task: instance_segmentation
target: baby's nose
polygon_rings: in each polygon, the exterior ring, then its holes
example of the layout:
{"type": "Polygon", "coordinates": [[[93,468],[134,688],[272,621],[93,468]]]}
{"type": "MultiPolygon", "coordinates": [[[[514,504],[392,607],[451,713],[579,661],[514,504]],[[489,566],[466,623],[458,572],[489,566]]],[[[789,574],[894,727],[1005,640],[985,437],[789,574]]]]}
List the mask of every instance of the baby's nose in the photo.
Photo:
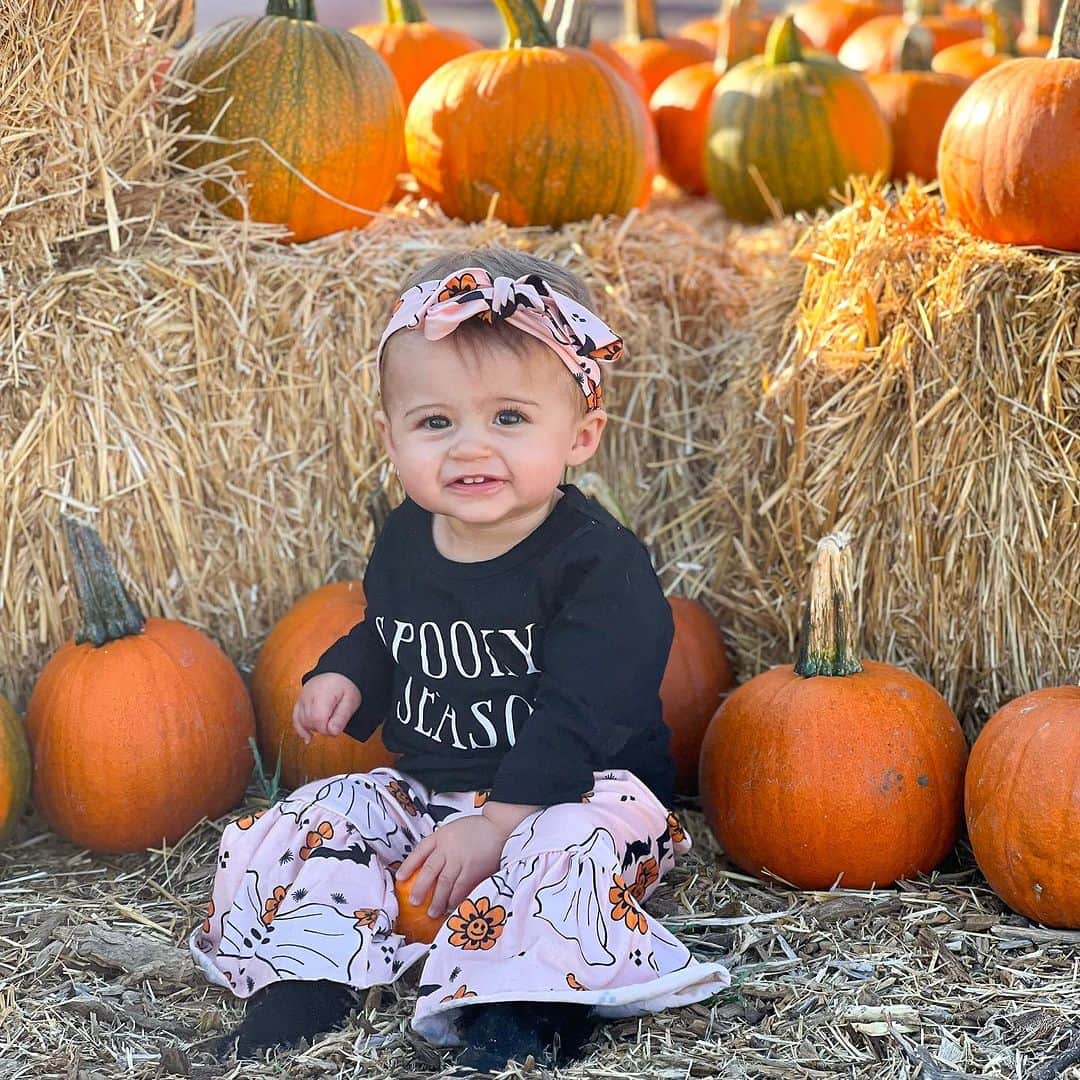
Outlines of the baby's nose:
{"type": "Polygon", "coordinates": [[[470,459],[485,458],[491,456],[492,450],[487,440],[480,434],[466,431],[462,431],[451,447],[451,454],[455,457],[461,459],[470,459]]]}

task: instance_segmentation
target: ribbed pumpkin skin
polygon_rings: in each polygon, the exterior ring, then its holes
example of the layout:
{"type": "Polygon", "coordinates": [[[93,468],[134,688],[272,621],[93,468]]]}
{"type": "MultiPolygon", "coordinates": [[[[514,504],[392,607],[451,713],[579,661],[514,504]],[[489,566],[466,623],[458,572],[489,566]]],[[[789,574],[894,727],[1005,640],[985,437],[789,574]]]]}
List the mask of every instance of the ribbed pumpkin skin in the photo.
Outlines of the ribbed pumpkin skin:
{"type": "Polygon", "coordinates": [[[721,630],[712,615],[698,602],[682,597],[670,597],[669,602],[674,620],[674,639],[660,689],[664,720],[672,731],[670,746],[676,767],[676,791],[693,796],[697,791],[701,746],[708,726],[725,693],[732,686],[732,675],[721,630]]]}
{"type": "MultiPolygon", "coordinates": [[[[192,41],[176,60],[176,77],[208,86],[191,104],[180,107],[193,132],[207,132],[226,101],[233,100],[214,132],[224,140],[261,139],[298,172],[298,176],[259,145],[249,144],[233,160],[234,167],[243,170],[249,190],[250,215],[256,221],[285,224],[297,243],[371,222],[370,214],[347,209],[316,191],[312,184],[344,203],[371,211],[379,210],[392,192],[403,157],[403,106],[394,78],[382,59],[358,37],[303,20],[268,16],[232,18],[192,41]]],[[[183,152],[184,165],[200,166],[238,152],[239,146],[199,142],[183,152]]],[[[235,218],[243,215],[239,202],[230,198],[222,208],[235,218]]],[[[219,185],[210,183],[207,193],[219,201],[228,193],[219,185]]]]}
{"type": "Polygon", "coordinates": [[[714,55],[714,49],[698,41],[677,37],[661,38],[643,38],[638,41],[619,40],[612,43],[613,47],[632,68],[638,72],[644,84],[648,101],[657,88],[667,77],[680,68],[712,59],[714,55]]]}
{"type": "Polygon", "coordinates": [[[23,727],[10,703],[0,695],[0,842],[4,841],[11,833],[26,805],[29,794],[31,772],[29,748],[23,727]]]}
{"type": "Polygon", "coordinates": [[[841,188],[851,174],[889,173],[893,161],[890,130],[864,80],[824,53],[810,53],[800,61],[771,65],[762,56],[745,61],[725,74],[714,94],[705,149],[704,169],[707,187],[732,219],[748,222],[763,221],[770,215],[748,168],[755,166],[768,189],[788,214],[798,210],[812,210],[825,204],[832,189],[841,188]]]}
{"type": "Polygon", "coordinates": [[[910,173],[926,181],[937,177],[937,153],[942,130],[953,107],[970,84],[966,78],[929,71],[902,71],[870,76],[866,81],[890,127],[893,143],[892,177],[901,181],[910,173]]]}
{"type": "Polygon", "coordinates": [[[255,734],[252,704],[239,673],[218,646],[193,626],[171,620],[149,617],[141,634],[124,637],[99,647],[67,641],[47,662],[32,692],[25,719],[33,757],[32,800],[54,830],[82,847],[109,852],[135,851],[177,840],[203,817],[215,818],[238,805],[251,776],[252,756],[248,740],[255,734]]]}
{"type": "Polygon", "coordinates": [[[301,688],[301,677],[313,668],[324,651],[364,619],[365,599],[360,581],[344,581],[323,586],[301,597],[275,624],[261,647],[250,682],[256,718],[258,744],[265,771],[273,772],[281,752],[281,780],[286,787],[295,788],[315,779],[348,772],[363,772],[392,763],[396,757],[386,749],[379,732],[363,743],[346,735],[327,737],[315,734],[307,745],[294,732],[291,722],[293,708],[301,688]]]}
{"type": "Polygon", "coordinates": [[[663,81],[652,96],[650,107],[659,142],[662,173],[689,194],[704,195],[707,191],[704,168],[704,150],[713,93],[722,75],[711,60],[680,69],[663,81]]]}
{"type": "Polygon", "coordinates": [[[480,42],[466,34],[426,22],[358,25],[350,31],[371,46],[385,61],[396,79],[402,98],[403,104],[406,109],[419,87],[437,68],[454,58],[484,48],[480,42]]]}
{"type": "Polygon", "coordinates": [[[959,725],[942,696],[916,676],[887,664],[863,660],[864,671],[843,677],[799,677],[790,664],[762,673],[732,692],[709,725],[702,752],[700,780],[702,805],[711,828],[731,861],[753,875],[767,870],[802,889],[827,889],[839,880],[843,888],[870,888],[932,870],[952,850],[960,821],[967,747],[959,725]]]}
{"type": "Polygon", "coordinates": [[[448,215],[472,222],[486,218],[494,193],[500,193],[493,214],[510,225],[555,225],[599,215],[627,213],[643,195],[646,165],[647,113],[633,98],[633,91],[603,60],[579,48],[525,47],[472,53],[445,64],[420,88],[406,116],[406,149],[410,168],[423,193],[435,199],[448,215]]]}
{"type": "MultiPolygon", "coordinates": [[[[875,17],[856,28],[840,47],[837,56],[843,65],[864,74],[876,74],[895,70],[896,44],[910,26],[901,15],[889,14],[875,17]]],[[[982,23],[977,19],[958,20],[941,16],[928,16],[919,20],[919,24],[930,30],[933,36],[933,54],[962,41],[983,37],[982,23]]]]}
{"type": "Polygon", "coordinates": [[[1076,200],[1062,195],[1080,191],[1080,153],[1075,152],[1080,126],[1080,59],[1045,59],[1021,58],[995,68],[972,83],[951,112],[943,130],[939,148],[938,175],[947,212],[978,236],[1002,243],[1037,245],[1080,252],[1080,217],[1076,200]]]}
{"type": "Polygon", "coordinates": [[[1080,687],[1070,686],[1036,690],[1008,703],[988,721],[973,745],[965,786],[965,810],[970,841],[979,866],[994,890],[1009,906],[1030,919],[1053,927],[1080,928],[1080,687]]]}

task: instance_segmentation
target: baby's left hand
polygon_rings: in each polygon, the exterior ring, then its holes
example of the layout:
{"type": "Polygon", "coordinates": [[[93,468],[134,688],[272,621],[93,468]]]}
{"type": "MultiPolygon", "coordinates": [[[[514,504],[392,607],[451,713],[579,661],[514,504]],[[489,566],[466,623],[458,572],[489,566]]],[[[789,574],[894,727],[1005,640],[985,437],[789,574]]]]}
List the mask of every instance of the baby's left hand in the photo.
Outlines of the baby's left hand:
{"type": "Polygon", "coordinates": [[[480,814],[460,818],[441,826],[422,840],[397,871],[397,877],[403,881],[419,868],[408,899],[420,904],[432,889],[428,913],[432,917],[439,917],[454,909],[478,883],[495,872],[500,864],[501,855],[507,836],[500,827],[480,814]]]}

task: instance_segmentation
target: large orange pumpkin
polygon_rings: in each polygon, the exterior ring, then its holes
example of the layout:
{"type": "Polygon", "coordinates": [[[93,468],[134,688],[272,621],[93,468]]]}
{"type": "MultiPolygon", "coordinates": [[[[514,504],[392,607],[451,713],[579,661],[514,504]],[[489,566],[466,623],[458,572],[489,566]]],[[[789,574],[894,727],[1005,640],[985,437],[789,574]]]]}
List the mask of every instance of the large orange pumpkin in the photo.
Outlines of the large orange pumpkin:
{"type": "Polygon", "coordinates": [[[867,83],[890,127],[893,143],[892,177],[903,181],[909,174],[924,180],[936,179],[937,150],[942,130],[950,112],[969,84],[969,79],[930,70],[932,39],[925,27],[917,24],[910,28],[902,40],[898,70],[867,76],[867,83]]]}
{"type": "Polygon", "coordinates": [[[731,861],[752,874],[770,874],[803,889],[870,888],[932,870],[952,849],[959,827],[967,746],[952,710],[937,691],[913,674],[888,664],[858,660],[856,653],[850,548],[844,535],[833,535],[818,544],[798,661],[760,674],[731,693],[710,724],[701,755],[700,788],[706,819],[731,861]]]}
{"type": "Polygon", "coordinates": [[[216,818],[240,803],[251,775],[254,722],[251,702],[240,675],[220,648],[196,628],[175,620],[143,617],[127,595],[96,532],[64,519],[83,622],[81,630],[48,660],[33,689],[25,718],[33,759],[32,799],[53,830],[79,845],[98,851],[135,851],[177,840],[203,817],[216,818]]]}
{"type": "Polygon", "coordinates": [[[347,772],[364,772],[393,763],[395,757],[384,745],[379,730],[363,743],[344,734],[334,737],[313,734],[310,743],[304,743],[295,732],[290,719],[301,688],[301,677],[314,667],[320,656],[337,640],[364,619],[365,601],[361,581],[344,581],[325,585],[301,597],[275,624],[260,649],[251,680],[259,750],[266,769],[274,771],[280,754],[282,783],[292,789],[316,779],[347,772]]]}
{"type": "Polygon", "coordinates": [[[29,793],[31,771],[29,749],[24,729],[11,704],[0,695],[0,843],[9,836],[25,807],[29,793]]]}
{"type": "Polygon", "coordinates": [[[827,203],[833,190],[842,187],[851,175],[888,173],[893,158],[890,130],[863,78],[824,53],[802,53],[791,15],[774,21],[764,55],[741,62],[723,76],[714,91],[705,146],[704,172],[709,190],[733,220],[752,222],[768,219],[774,205],[786,212],[813,210],[827,203]],[[762,186],[771,194],[773,206],[762,196],[762,186]]]}
{"type": "Polygon", "coordinates": [[[936,72],[961,76],[972,81],[992,68],[1021,56],[1044,57],[1050,46],[1050,41],[1042,39],[1020,45],[1014,24],[1006,12],[1001,10],[999,2],[984,4],[980,10],[984,23],[983,37],[958,43],[942,50],[932,57],[931,67],[936,72]]]}
{"type": "Polygon", "coordinates": [[[969,837],[978,865],[993,888],[1010,907],[1033,920],[1050,926],[1080,929],[1080,685],[1035,690],[1008,703],[988,721],[973,745],[965,785],[965,808],[969,837]]]}
{"type": "Polygon", "coordinates": [[[665,37],[661,31],[653,0],[625,0],[626,28],[624,36],[612,44],[630,66],[639,73],[644,83],[648,102],[658,86],[671,74],[680,68],[713,59],[715,49],[694,40],[677,36],[665,37]]]}
{"type": "Polygon", "coordinates": [[[447,214],[469,221],[483,220],[490,213],[512,225],[556,225],[601,214],[623,214],[635,206],[642,197],[647,168],[648,119],[630,87],[605,62],[584,49],[557,47],[533,0],[497,0],[509,31],[510,47],[471,53],[446,63],[424,83],[410,105],[406,119],[406,146],[409,165],[422,193],[435,200],[447,214]]]}
{"type": "Polygon", "coordinates": [[[395,77],[402,97],[403,104],[407,108],[419,87],[438,67],[456,57],[483,48],[481,43],[467,34],[429,22],[419,0],[386,0],[386,19],[382,23],[356,25],[350,32],[360,37],[382,57],[395,77]]]}
{"type": "MultiPolygon", "coordinates": [[[[176,107],[198,140],[181,142],[183,166],[201,168],[227,157],[248,188],[248,206],[253,220],[285,225],[293,242],[368,224],[392,193],[403,158],[403,105],[394,77],[380,56],[357,36],[316,24],[313,0],[268,0],[266,17],[242,16],[225,21],[189,43],[176,59],[174,77],[199,86],[192,100],[176,107]]],[[[219,183],[207,181],[207,193],[234,217],[243,217],[243,208],[219,183]]]]}
{"type": "Polygon", "coordinates": [[[900,40],[911,25],[921,25],[931,32],[933,39],[932,50],[934,54],[956,43],[981,37],[982,25],[978,17],[949,17],[943,13],[943,0],[905,0],[905,14],[889,14],[877,16],[857,27],[842,44],[837,54],[838,58],[845,66],[865,74],[874,74],[896,70],[900,40]]]}
{"type": "Polygon", "coordinates": [[[679,69],[665,79],[654,92],[650,106],[659,142],[661,169],[666,176],[689,194],[703,195],[708,192],[704,170],[704,150],[713,93],[723,74],[737,64],[761,51],[765,41],[760,35],[755,0],[728,0],[725,10],[724,31],[716,58],[679,69]]]}
{"type": "Polygon", "coordinates": [[[1071,194],[1080,191],[1080,51],[1080,0],[1067,0],[1061,10],[1054,43],[1046,59],[1021,58],[994,68],[972,83],[952,111],[942,133],[938,159],[938,176],[947,212],[975,234],[997,242],[1080,251],[1080,213],[1071,194]]]}
{"type": "Polygon", "coordinates": [[[732,686],[732,675],[723,638],[716,620],[701,604],[688,598],[672,596],[669,601],[674,621],[674,639],[660,689],[663,717],[672,732],[670,745],[676,768],[676,791],[690,796],[697,793],[701,746],[709,723],[724,695],[732,686]]]}

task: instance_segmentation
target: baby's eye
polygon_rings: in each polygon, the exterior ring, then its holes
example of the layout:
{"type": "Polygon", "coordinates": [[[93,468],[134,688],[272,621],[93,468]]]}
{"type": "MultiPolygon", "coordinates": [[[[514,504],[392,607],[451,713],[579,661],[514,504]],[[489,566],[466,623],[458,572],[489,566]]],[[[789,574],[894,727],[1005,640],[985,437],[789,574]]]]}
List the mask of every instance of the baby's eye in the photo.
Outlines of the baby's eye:
{"type": "Polygon", "coordinates": [[[515,409],[502,409],[496,415],[496,424],[500,426],[512,426],[523,422],[525,418],[521,412],[515,409]]]}
{"type": "Polygon", "coordinates": [[[444,430],[450,426],[450,422],[448,418],[442,415],[432,415],[424,418],[421,422],[421,427],[427,430],[444,430]]]}

